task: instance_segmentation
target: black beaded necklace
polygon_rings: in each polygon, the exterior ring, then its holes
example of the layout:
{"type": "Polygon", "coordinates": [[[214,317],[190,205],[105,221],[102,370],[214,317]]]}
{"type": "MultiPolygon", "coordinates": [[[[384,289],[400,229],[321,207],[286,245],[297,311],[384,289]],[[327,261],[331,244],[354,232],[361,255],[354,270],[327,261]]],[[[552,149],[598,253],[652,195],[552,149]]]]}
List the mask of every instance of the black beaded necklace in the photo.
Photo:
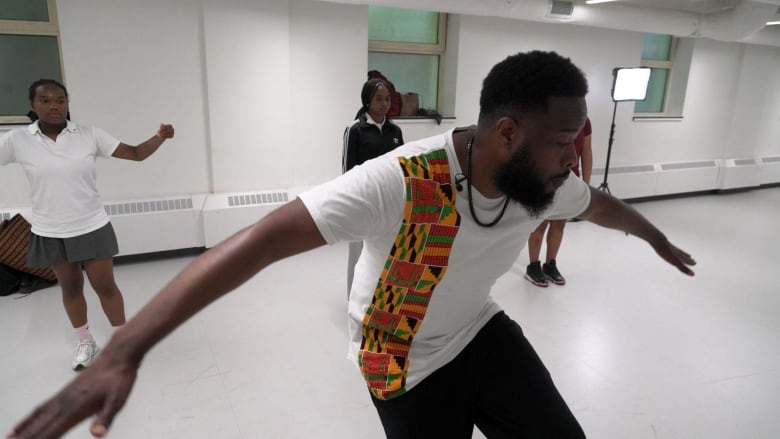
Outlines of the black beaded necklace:
{"type": "Polygon", "coordinates": [[[482,227],[491,227],[497,224],[502,218],[509,204],[509,197],[505,196],[505,200],[501,211],[494,220],[489,223],[483,223],[477,216],[473,205],[472,196],[472,185],[471,181],[472,171],[472,148],[474,139],[473,135],[467,144],[467,180],[468,202],[471,215],[475,222],[482,227]]]}

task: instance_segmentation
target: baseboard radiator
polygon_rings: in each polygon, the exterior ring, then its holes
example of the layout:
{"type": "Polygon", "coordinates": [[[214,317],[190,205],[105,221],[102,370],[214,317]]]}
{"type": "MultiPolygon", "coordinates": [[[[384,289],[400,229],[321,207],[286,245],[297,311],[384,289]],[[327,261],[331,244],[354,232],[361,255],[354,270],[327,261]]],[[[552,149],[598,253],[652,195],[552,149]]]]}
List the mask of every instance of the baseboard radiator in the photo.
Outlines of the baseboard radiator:
{"type": "Polygon", "coordinates": [[[760,172],[760,184],[765,185],[780,183],[780,156],[774,156],[770,157],[762,157],[759,164],[760,172]]]}
{"type": "MultiPolygon", "coordinates": [[[[285,189],[236,193],[202,194],[145,199],[105,201],[105,206],[117,234],[120,246],[120,256],[213,246],[294,198],[300,190],[285,189]]],[[[780,184],[780,155],[757,158],[709,160],[613,166],[609,169],[608,184],[611,194],[624,199],[643,198],[715,190],[724,190],[780,184]]],[[[16,212],[29,216],[30,206],[0,208],[0,220],[10,219],[16,212]]],[[[604,168],[594,168],[591,183],[594,187],[603,182],[604,168]]]]}
{"type": "MultiPolygon", "coordinates": [[[[613,195],[625,199],[652,197],[715,190],[725,190],[756,187],[780,183],[780,156],[771,156],[757,159],[751,158],[691,161],[632,165],[610,166],[607,178],[607,185],[613,195]]],[[[603,184],[604,168],[594,168],[591,182],[595,187],[603,184]]]]}
{"type": "Polygon", "coordinates": [[[202,210],[204,243],[206,247],[211,247],[240,230],[254,223],[272,211],[294,198],[288,190],[279,190],[277,191],[269,191],[246,193],[213,194],[208,196],[202,210]]]}
{"type": "MultiPolygon", "coordinates": [[[[293,192],[285,190],[244,193],[206,194],[127,200],[107,200],[104,204],[118,238],[120,250],[119,256],[125,256],[213,246],[243,228],[257,221],[268,213],[294,198],[293,192]]],[[[27,218],[32,212],[29,206],[0,208],[0,220],[9,219],[19,212],[27,218]]]]}
{"type": "Polygon", "coordinates": [[[189,195],[180,197],[168,197],[149,199],[114,201],[105,201],[105,208],[110,218],[118,238],[121,256],[200,247],[204,246],[202,219],[201,212],[207,195],[189,195]]]}
{"type": "MultiPolygon", "coordinates": [[[[160,252],[200,247],[204,247],[201,212],[206,195],[189,195],[178,197],[169,197],[129,200],[113,200],[104,202],[105,209],[111,221],[119,242],[120,256],[160,252]]],[[[0,219],[7,219],[18,213],[29,218],[32,209],[28,206],[15,208],[0,208],[0,219]]]]}

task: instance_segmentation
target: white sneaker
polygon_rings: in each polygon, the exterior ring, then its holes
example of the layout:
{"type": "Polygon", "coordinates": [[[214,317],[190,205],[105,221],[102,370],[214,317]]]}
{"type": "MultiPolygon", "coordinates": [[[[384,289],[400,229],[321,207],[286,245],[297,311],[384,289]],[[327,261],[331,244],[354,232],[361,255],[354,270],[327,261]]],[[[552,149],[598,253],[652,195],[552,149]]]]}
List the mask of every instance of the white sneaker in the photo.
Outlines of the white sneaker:
{"type": "Polygon", "coordinates": [[[72,363],[72,367],[74,371],[78,371],[88,367],[94,359],[98,352],[98,348],[94,340],[84,340],[80,341],[76,348],[76,351],[74,359],[72,363]]]}

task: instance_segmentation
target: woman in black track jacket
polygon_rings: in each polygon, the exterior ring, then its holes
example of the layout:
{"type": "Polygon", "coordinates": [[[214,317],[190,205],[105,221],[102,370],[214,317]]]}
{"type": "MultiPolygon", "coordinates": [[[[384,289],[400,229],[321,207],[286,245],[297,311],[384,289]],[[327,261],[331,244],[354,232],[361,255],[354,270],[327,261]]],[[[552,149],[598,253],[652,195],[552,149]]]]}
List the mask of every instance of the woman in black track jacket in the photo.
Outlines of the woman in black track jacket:
{"type": "MultiPolygon", "coordinates": [[[[361,93],[362,106],[357,113],[356,118],[345,130],[342,166],[343,172],[347,172],[353,167],[373,158],[383,155],[404,143],[401,129],[391,121],[387,114],[391,104],[391,93],[390,88],[384,81],[377,79],[370,79],[363,86],[361,93]]],[[[362,250],[362,242],[351,242],[349,246],[347,292],[348,298],[351,288],[355,265],[362,250]]]]}
{"type": "Polygon", "coordinates": [[[361,93],[362,106],[357,113],[356,118],[345,131],[342,167],[344,173],[359,164],[388,152],[404,143],[401,129],[387,116],[391,101],[390,89],[383,81],[376,79],[371,79],[364,84],[361,93]]]}

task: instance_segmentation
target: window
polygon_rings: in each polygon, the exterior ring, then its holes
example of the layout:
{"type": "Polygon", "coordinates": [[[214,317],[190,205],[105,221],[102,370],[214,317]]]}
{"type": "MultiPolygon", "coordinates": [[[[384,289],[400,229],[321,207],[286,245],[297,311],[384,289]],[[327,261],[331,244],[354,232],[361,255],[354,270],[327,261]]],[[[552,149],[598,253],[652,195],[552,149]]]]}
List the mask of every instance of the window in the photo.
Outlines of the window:
{"type": "Polygon", "coordinates": [[[442,93],[441,89],[444,63],[447,15],[443,13],[373,6],[369,6],[368,43],[368,71],[375,70],[380,72],[392,82],[399,93],[418,93],[419,108],[434,110],[444,113],[452,114],[453,109],[442,110],[442,93]]]}
{"type": "Polygon", "coordinates": [[[652,68],[647,91],[647,98],[643,101],[637,101],[635,104],[635,113],[652,113],[659,114],[664,113],[668,88],[670,74],[672,70],[672,57],[676,40],[670,35],[652,34],[649,33],[644,35],[642,59],[640,65],[652,68]]]}
{"type": "Polygon", "coordinates": [[[692,43],[690,39],[678,38],[668,35],[648,33],[644,35],[641,65],[652,69],[647,91],[647,98],[643,101],[636,101],[634,110],[637,117],[682,117],[682,111],[686,86],[692,53],[692,43]]]}
{"type": "Polygon", "coordinates": [[[37,79],[48,78],[62,81],[62,73],[59,42],[59,30],[57,25],[55,0],[2,0],[0,11],[0,123],[29,123],[26,115],[30,108],[27,92],[29,85],[37,79]]]}

